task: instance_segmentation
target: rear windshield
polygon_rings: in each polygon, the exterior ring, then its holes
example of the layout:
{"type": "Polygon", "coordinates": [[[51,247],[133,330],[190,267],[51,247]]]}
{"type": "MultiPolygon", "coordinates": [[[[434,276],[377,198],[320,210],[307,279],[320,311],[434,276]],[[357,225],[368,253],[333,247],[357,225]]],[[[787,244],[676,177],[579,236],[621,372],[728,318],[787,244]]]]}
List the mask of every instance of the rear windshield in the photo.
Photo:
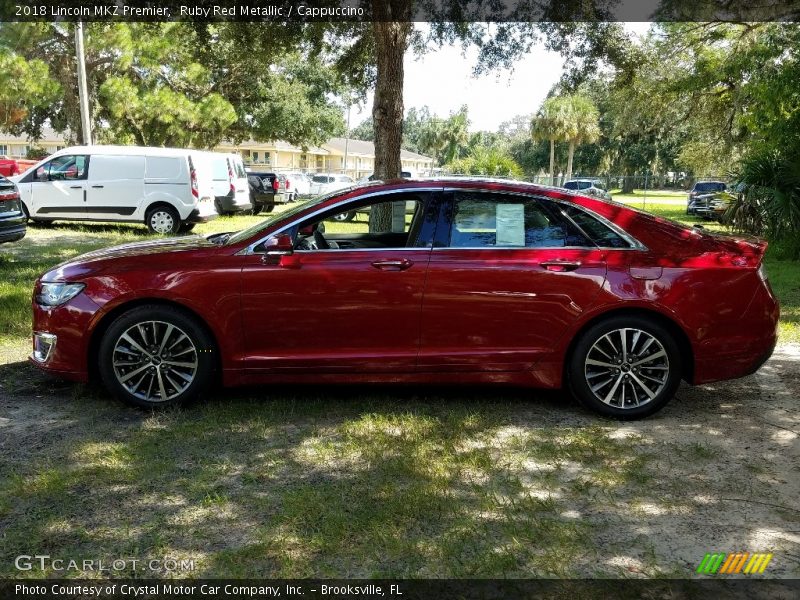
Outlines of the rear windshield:
{"type": "Polygon", "coordinates": [[[242,161],[239,159],[233,159],[234,164],[237,178],[241,179],[247,177],[242,161]]]}
{"type": "Polygon", "coordinates": [[[700,182],[695,184],[694,189],[696,191],[703,192],[724,191],[726,188],[726,184],[719,182],[700,182]]]}
{"type": "Polygon", "coordinates": [[[332,179],[334,178],[328,176],[322,175],[317,175],[312,178],[312,182],[319,183],[329,183],[334,180],[332,179]]]}

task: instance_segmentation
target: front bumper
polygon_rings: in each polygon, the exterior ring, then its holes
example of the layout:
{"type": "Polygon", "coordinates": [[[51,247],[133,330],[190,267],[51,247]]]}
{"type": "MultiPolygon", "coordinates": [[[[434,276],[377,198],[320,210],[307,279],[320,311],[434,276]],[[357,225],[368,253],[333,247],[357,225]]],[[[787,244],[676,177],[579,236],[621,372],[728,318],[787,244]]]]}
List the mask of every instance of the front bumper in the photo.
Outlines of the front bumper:
{"type": "Polygon", "coordinates": [[[83,382],[88,381],[88,352],[91,327],[92,321],[100,307],[82,293],[63,305],[53,308],[44,308],[33,302],[32,306],[33,318],[33,343],[29,361],[40,369],[52,374],[66,379],[83,382]]]}

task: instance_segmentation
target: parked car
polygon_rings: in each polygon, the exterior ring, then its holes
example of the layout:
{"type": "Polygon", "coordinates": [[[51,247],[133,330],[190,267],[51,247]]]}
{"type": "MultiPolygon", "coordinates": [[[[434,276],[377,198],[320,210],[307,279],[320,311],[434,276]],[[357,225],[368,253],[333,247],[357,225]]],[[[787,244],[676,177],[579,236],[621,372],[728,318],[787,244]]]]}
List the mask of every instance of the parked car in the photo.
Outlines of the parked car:
{"type": "Polygon", "coordinates": [[[312,177],[309,191],[312,196],[316,196],[351,187],[355,182],[350,176],[341,174],[317,174],[312,177]]]}
{"type": "Polygon", "coordinates": [[[269,180],[269,185],[266,187],[271,187],[274,192],[273,204],[284,204],[289,202],[289,198],[286,189],[286,178],[275,172],[265,172],[253,170],[252,173],[264,179],[265,178],[269,180]]]}
{"type": "Polygon", "coordinates": [[[23,238],[26,234],[26,219],[21,207],[21,203],[17,189],[14,183],[5,177],[0,176],[0,243],[17,241],[23,238]]]}
{"type": "Polygon", "coordinates": [[[218,216],[214,207],[212,178],[208,170],[195,168],[205,153],[189,150],[125,146],[97,146],[66,148],[39,162],[21,175],[15,177],[26,217],[35,222],[51,222],[57,219],[145,223],[152,233],[169,234],[191,229],[196,223],[208,221],[218,216]]]}
{"type": "Polygon", "coordinates": [[[726,183],[719,181],[697,181],[694,185],[688,196],[686,214],[697,214],[708,211],[710,202],[716,195],[727,191],[727,187],[726,183]]]}
{"type": "Polygon", "coordinates": [[[241,212],[249,211],[253,208],[248,179],[242,159],[240,155],[210,152],[200,154],[198,169],[206,169],[210,170],[214,191],[214,202],[216,211],[221,215],[231,215],[241,212]]]}
{"type": "Polygon", "coordinates": [[[194,398],[220,376],[224,385],[317,382],[498,383],[566,389],[592,410],[621,419],[642,418],[666,406],[681,381],[700,384],[752,374],[768,359],[775,345],[779,310],[762,263],[767,242],[711,234],[601,199],[518,182],[440,179],[366,186],[315,198],[240,232],[132,243],[75,257],[38,277],[34,289],[32,362],[50,373],[85,382],[96,369],[107,388],[124,401],[143,407],[169,406],[194,398]],[[376,232],[363,225],[347,233],[332,233],[331,216],[379,203],[415,203],[414,216],[376,232]]]}
{"type": "MultiPolygon", "coordinates": [[[[377,179],[374,173],[366,176],[358,180],[359,183],[364,183],[377,180],[377,179]]],[[[405,179],[409,179],[413,177],[412,171],[407,171],[403,170],[405,171],[401,171],[401,178],[405,179]]]]}
{"type": "Polygon", "coordinates": [[[262,174],[247,170],[248,182],[250,197],[250,201],[253,207],[252,214],[257,215],[262,212],[272,212],[275,206],[276,188],[280,187],[277,177],[271,178],[262,174]]]}
{"type": "Polygon", "coordinates": [[[286,190],[289,195],[289,201],[295,201],[302,197],[306,197],[310,195],[310,186],[311,182],[310,178],[307,174],[299,172],[290,172],[285,174],[286,182],[286,190]]]}
{"type": "Polygon", "coordinates": [[[0,175],[6,177],[13,176],[19,174],[21,170],[18,162],[14,159],[4,155],[0,155],[0,175]]]}
{"type": "Polygon", "coordinates": [[[573,179],[564,183],[563,187],[568,190],[575,191],[591,196],[607,200],[612,200],[612,195],[607,191],[604,183],[597,179],[573,179]]]}

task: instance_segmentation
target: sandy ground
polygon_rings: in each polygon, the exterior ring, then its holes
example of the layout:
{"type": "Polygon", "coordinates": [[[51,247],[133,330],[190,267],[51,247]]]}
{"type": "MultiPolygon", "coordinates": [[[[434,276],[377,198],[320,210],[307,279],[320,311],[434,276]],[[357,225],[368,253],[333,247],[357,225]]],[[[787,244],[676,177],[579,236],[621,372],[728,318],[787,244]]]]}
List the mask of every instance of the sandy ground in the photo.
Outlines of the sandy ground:
{"type": "MultiPolygon", "coordinates": [[[[630,424],[601,420],[573,406],[564,408],[547,399],[527,403],[506,429],[497,431],[491,443],[502,449],[505,439],[529,428],[602,426],[614,438],[636,438],[631,451],[648,453],[650,457],[643,482],[608,496],[596,489],[574,493],[582,475],[580,464],[562,463],[552,494],[559,499],[563,518],[575,518],[590,526],[590,536],[600,563],[595,572],[623,577],[690,576],[706,552],[771,552],[775,555],[764,576],[786,578],[800,578],[800,443],[800,345],[783,345],[757,374],[743,379],[698,387],[682,386],[668,408],[652,418],[630,424]]],[[[43,449],[51,439],[89,435],[85,427],[93,427],[92,418],[82,422],[68,408],[73,387],[57,383],[45,394],[36,385],[15,384],[13,391],[0,380],[0,458],[18,459],[21,448],[43,449]]],[[[141,418],[134,413],[120,411],[118,427],[125,427],[141,418]]],[[[579,571],[590,577],[593,569],[588,564],[579,571]]],[[[532,472],[542,467],[531,465],[532,472]]]]}

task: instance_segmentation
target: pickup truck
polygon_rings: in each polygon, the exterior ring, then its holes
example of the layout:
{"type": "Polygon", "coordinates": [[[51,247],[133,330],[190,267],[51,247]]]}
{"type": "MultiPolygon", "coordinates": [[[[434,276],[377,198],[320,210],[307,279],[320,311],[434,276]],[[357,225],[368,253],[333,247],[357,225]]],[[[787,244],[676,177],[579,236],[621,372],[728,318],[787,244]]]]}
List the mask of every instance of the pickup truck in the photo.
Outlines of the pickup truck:
{"type": "Polygon", "coordinates": [[[284,203],[288,202],[288,195],[285,190],[285,182],[276,173],[268,172],[258,172],[247,169],[246,172],[250,189],[251,202],[253,205],[253,214],[256,215],[263,211],[266,212],[272,212],[276,203],[284,203]]]}
{"type": "Polygon", "coordinates": [[[5,177],[9,177],[20,173],[21,171],[20,167],[17,161],[6,156],[0,156],[0,175],[5,177]]]}

